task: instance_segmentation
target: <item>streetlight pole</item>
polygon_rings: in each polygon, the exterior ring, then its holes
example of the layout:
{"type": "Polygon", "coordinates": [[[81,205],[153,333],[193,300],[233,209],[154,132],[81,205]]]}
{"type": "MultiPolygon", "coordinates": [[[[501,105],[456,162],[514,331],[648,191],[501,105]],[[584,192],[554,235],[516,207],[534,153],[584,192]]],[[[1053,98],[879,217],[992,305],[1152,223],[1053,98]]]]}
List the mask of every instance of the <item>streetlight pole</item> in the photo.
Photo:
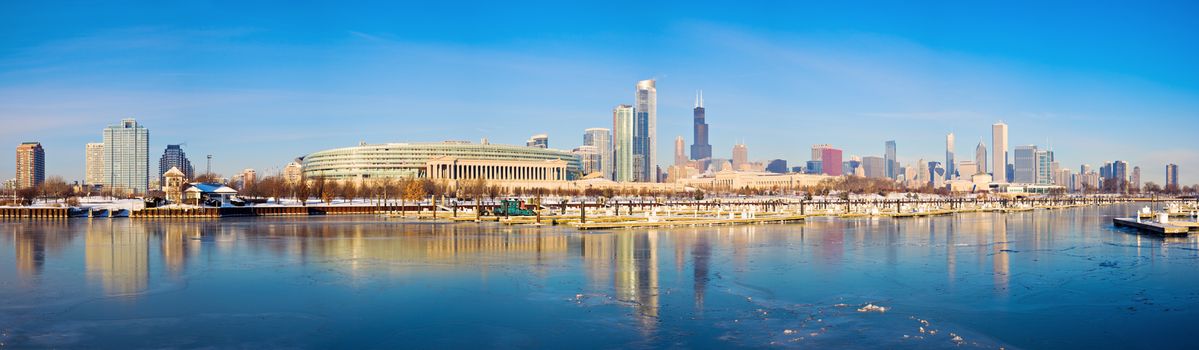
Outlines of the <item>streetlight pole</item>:
{"type": "Polygon", "coordinates": [[[211,162],[213,157],[210,153],[207,157],[206,174],[211,175],[211,162]]]}

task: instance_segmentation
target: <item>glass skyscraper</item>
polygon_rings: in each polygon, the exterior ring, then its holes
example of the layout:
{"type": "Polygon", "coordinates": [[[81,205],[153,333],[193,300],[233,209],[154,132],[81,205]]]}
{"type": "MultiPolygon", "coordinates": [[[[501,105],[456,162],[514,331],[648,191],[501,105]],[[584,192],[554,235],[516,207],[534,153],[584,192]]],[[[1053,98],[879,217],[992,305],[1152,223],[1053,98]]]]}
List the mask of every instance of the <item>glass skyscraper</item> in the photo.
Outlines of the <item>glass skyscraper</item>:
{"type": "Polygon", "coordinates": [[[691,160],[711,159],[712,154],[712,147],[709,143],[709,126],[706,122],[706,111],[703,105],[702,91],[697,93],[696,101],[696,105],[693,111],[693,144],[691,147],[691,160]]]}
{"type": "Polygon", "coordinates": [[[1037,155],[1038,151],[1036,146],[1032,145],[1026,146],[1017,146],[1013,152],[1013,158],[1014,172],[1012,182],[1026,184],[1033,184],[1037,183],[1037,169],[1038,159],[1037,155]]]}
{"type": "Polygon", "coordinates": [[[636,158],[634,152],[635,147],[634,140],[634,126],[633,107],[621,104],[614,108],[613,113],[613,135],[614,155],[613,180],[619,182],[629,182],[635,180],[634,174],[636,158]]]}
{"type": "Polygon", "coordinates": [[[634,181],[643,182],[656,182],[654,171],[656,163],[656,88],[654,79],[641,80],[636,84],[633,127],[634,181]]]}
{"type": "Polygon", "coordinates": [[[890,140],[885,143],[886,148],[885,151],[885,174],[887,178],[896,179],[898,176],[899,167],[896,156],[896,141],[890,140]]]}
{"type": "Polygon", "coordinates": [[[148,130],[142,126],[138,125],[134,119],[123,119],[120,124],[109,126],[103,130],[104,158],[104,181],[103,185],[112,190],[114,194],[143,194],[147,192],[149,179],[148,142],[149,136],[148,130]]]}
{"type": "Polygon", "coordinates": [[[194,169],[190,161],[181,147],[181,145],[167,145],[160,159],[159,166],[159,171],[157,175],[160,179],[160,184],[165,184],[164,174],[173,167],[178,168],[184,175],[184,180],[187,181],[194,178],[194,169]]]}
{"type": "Polygon", "coordinates": [[[614,155],[611,131],[606,128],[590,128],[585,130],[583,145],[588,146],[593,146],[599,154],[599,161],[598,168],[604,178],[613,179],[613,157],[614,155]]]}

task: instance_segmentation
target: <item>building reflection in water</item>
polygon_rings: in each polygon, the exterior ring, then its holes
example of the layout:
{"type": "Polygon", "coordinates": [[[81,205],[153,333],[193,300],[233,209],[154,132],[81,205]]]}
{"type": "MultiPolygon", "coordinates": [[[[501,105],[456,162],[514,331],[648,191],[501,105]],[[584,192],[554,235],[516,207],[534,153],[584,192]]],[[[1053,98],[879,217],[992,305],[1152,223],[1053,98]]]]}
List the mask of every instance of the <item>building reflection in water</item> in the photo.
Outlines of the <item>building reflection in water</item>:
{"type": "Polygon", "coordinates": [[[704,307],[704,302],[707,284],[709,281],[709,267],[711,255],[711,248],[707,234],[698,233],[694,235],[694,246],[691,251],[693,267],[693,285],[695,308],[697,313],[702,314],[704,307]]]}
{"type": "Polygon", "coordinates": [[[995,292],[1000,295],[1007,295],[1009,291],[1010,272],[1009,271],[1009,258],[1007,234],[1007,215],[998,215],[993,219],[992,236],[993,249],[992,254],[993,284],[995,292]]]}
{"type": "Polygon", "coordinates": [[[148,265],[149,239],[143,224],[133,223],[129,220],[95,220],[88,223],[86,234],[85,262],[88,280],[101,285],[106,295],[124,295],[137,293],[146,289],[148,281],[149,269],[148,265]]]}
{"type": "Polygon", "coordinates": [[[32,286],[37,283],[47,261],[47,255],[53,252],[61,252],[70,242],[74,236],[69,227],[69,223],[65,220],[45,221],[36,228],[31,228],[25,225],[13,225],[11,234],[4,237],[11,237],[14,250],[14,265],[19,280],[26,286],[32,286]]]}

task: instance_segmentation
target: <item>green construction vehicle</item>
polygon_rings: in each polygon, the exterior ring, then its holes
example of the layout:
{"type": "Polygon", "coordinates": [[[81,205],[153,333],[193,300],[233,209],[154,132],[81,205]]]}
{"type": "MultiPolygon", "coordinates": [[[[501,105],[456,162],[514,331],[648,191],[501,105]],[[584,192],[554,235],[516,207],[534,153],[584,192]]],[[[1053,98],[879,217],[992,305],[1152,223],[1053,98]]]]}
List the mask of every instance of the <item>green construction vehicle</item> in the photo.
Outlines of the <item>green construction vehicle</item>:
{"type": "Polygon", "coordinates": [[[496,216],[533,216],[537,214],[532,208],[532,206],[526,206],[523,200],[512,198],[501,200],[500,205],[493,210],[492,214],[496,216]]]}

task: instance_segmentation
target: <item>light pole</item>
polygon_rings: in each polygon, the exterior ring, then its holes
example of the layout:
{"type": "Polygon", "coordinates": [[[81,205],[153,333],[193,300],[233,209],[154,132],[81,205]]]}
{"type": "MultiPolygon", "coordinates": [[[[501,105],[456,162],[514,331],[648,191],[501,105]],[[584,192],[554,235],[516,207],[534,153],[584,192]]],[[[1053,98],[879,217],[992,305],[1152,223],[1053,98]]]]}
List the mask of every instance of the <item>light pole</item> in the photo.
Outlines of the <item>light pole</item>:
{"type": "Polygon", "coordinates": [[[211,175],[211,162],[213,157],[210,153],[207,157],[206,174],[211,175]]]}

